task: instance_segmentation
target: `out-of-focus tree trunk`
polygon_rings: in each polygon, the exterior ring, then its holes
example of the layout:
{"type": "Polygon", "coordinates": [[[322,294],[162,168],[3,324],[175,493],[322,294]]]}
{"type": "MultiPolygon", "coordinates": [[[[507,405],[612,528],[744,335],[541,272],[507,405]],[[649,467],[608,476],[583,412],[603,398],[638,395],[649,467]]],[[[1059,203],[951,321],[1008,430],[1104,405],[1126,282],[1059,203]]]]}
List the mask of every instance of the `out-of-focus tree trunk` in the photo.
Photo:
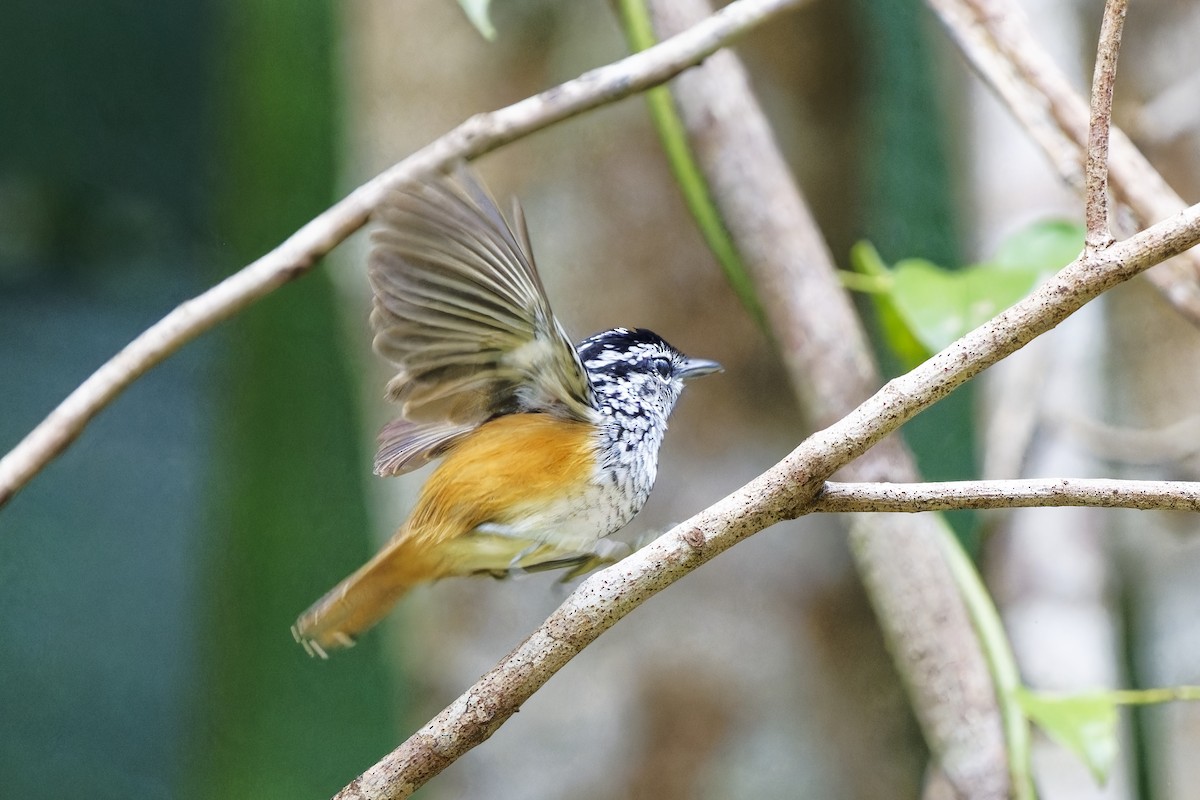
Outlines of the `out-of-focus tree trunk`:
{"type": "MultiPolygon", "coordinates": [[[[916,796],[924,758],[915,726],[846,552],[844,534],[826,519],[810,518],[755,537],[656,599],[563,671],[498,734],[427,789],[431,796],[554,798],[738,796],[864,798],[916,796]]],[[[575,338],[615,325],[648,326],[691,354],[720,359],[727,373],[690,389],[671,422],[653,498],[626,535],[662,530],[756,474],[804,437],[787,382],[764,335],[739,305],[685,211],[641,102],[634,100],[551,129],[485,160],[479,167],[499,197],[519,193],[529,221],[534,249],[557,314],[575,338]]],[[[442,0],[405,3],[371,2],[345,6],[352,184],[436,136],[469,114],[513,101],[626,51],[615,20],[603,6],[533,2],[492,7],[500,38],[489,44],[462,22],[458,9],[442,0]]],[[[847,159],[813,159],[812,153],[846,152],[853,106],[850,86],[830,87],[826,77],[853,68],[845,46],[850,13],[836,5],[819,5],[748,39],[744,47],[801,173],[812,178],[815,208],[835,232],[834,248],[845,253],[855,233],[847,159]]],[[[456,580],[415,593],[404,601],[405,636],[393,638],[397,657],[425,682],[428,705],[414,712],[414,725],[434,712],[510,648],[558,603],[564,592],[544,577],[514,583],[456,580]]],[[[379,537],[386,537],[402,517],[422,476],[379,482],[379,537]]],[[[377,369],[364,393],[365,413],[381,422],[383,373],[377,369]]],[[[365,317],[365,299],[350,291],[350,328],[365,317]]]]}

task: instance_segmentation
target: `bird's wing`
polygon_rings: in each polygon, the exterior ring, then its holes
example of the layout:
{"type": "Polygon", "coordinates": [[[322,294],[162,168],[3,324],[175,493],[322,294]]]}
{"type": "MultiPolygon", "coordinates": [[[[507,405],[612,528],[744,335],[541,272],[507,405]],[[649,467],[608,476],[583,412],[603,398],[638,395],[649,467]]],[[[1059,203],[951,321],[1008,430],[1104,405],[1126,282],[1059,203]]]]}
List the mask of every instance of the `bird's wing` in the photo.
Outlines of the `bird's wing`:
{"type": "Polygon", "coordinates": [[[516,235],[485,188],[464,166],[456,175],[393,192],[376,212],[381,227],[373,233],[368,275],[376,297],[371,318],[375,349],[399,368],[387,388],[388,398],[400,404],[404,422],[385,427],[375,469],[382,474],[400,474],[444,452],[462,435],[495,415],[520,411],[545,411],[576,420],[594,420],[590,385],[578,355],[555,318],[534,265],[523,220],[518,210],[516,235]]]}
{"type": "Polygon", "coordinates": [[[398,418],[384,426],[378,437],[379,446],[375,459],[374,470],[379,475],[400,475],[416,469],[446,453],[465,436],[476,429],[476,425],[456,425],[437,422],[421,424],[398,418]]]}

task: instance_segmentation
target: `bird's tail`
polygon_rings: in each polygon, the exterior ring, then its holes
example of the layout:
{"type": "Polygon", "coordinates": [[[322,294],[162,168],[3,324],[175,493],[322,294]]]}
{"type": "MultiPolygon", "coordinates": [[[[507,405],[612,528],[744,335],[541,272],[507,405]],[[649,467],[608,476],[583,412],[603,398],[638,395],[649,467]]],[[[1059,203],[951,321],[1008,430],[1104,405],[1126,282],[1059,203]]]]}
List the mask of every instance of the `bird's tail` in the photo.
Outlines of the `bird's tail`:
{"type": "Polygon", "coordinates": [[[292,627],[293,636],[312,655],[327,659],[327,651],[352,646],[358,636],[376,624],[408,590],[435,577],[421,558],[415,558],[411,540],[401,532],[367,563],[337,585],[300,616],[292,627]]]}

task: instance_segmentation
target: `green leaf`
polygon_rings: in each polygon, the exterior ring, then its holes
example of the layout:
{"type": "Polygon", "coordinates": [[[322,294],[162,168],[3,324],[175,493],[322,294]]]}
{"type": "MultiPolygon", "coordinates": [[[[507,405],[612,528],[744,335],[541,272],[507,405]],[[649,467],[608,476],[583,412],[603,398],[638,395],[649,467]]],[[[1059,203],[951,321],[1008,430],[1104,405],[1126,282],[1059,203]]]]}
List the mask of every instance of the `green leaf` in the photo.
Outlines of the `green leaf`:
{"type": "Polygon", "coordinates": [[[489,13],[490,0],[458,0],[459,4],[470,21],[481,35],[487,40],[492,41],[496,39],[496,31],[490,20],[489,13]]]}
{"type": "Polygon", "coordinates": [[[1058,221],[1045,221],[1033,224],[1005,240],[992,260],[950,271],[924,259],[904,259],[889,269],[869,243],[860,242],[851,249],[851,263],[856,272],[879,279],[872,297],[887,342],[906,365],[913,366],[1019,301],[1047,276],[1073,260],[1082,249],[1084,232],[1079,225],[1058,221]]]}
{"type": "Polygon", "coordinates": [[[1029,269],[1045,272],[1056,271],[1072,261],[1080,254],[1084,243],[1085,230],[1082,226],[1064,221],[1049,220],[1032,224],[1005,240],[1000,246],[990,263],[1001,269],[1029,269]]]}
{"type": "Polygon", "coordinates": [[[1042,274],[1039,270],[1010,268],[998,269],[985,265],[978,265],[951,272],[923,259],[906,259],[896,264],[892,270],[894,280],[892,297],[898,311],[915,337],[932,352],[937,352],[1024,297],[1036,284],[1042,274]]]}
{"type": "Polygon", "coordinates": [[[860,241],[851,248],[850,261],[854,272],[874,279],[877,289],[870,293],[882,337],[907,369],[914,367],[928,358],[931,352],[913,333],[911,325],[898,309],[893,297],[893,275],[870,242],[860,241]]]}
{"type": "Polygon", "coordinates": [[[1116,701],[1111,694],[1096,694],[1065,696],[1045,694],[1024,689],[1017,691],[1017,698],[1025,712],[1049,737],[1074,753],[1084,762],[1100,786],[1106,782],[1118,752],[1116,701]]]}

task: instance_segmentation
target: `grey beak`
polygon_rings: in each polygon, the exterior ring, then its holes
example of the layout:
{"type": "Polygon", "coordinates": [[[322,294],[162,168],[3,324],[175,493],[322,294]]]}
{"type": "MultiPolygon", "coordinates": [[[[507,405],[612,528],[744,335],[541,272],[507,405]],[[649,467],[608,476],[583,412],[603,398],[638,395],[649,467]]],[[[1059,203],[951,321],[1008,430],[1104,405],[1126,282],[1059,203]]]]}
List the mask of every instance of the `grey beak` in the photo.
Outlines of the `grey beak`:
{"type": "Polygon", "coordinates": [[[691,358],[687,358],[676,370],[676,376],[685,381],[701,376],[723,371],[723,367],[717,362],[711,360],[691,358]]]}

